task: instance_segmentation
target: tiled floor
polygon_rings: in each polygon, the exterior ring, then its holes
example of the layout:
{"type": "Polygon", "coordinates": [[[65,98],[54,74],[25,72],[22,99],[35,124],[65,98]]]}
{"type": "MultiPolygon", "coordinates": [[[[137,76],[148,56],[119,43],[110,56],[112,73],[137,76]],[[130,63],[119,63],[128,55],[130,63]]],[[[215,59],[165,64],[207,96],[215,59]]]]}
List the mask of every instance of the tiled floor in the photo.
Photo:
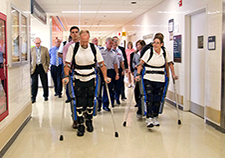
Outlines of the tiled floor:
{"type": "MultiPolygon", "coordinates": [[[[177,116],[176,109],[166,105],[163,113],[159,118],[161,125],[150,130],[146,128],[145,119],[139,120],[137,119],[135,114],[137,109],[133,105],[129,113],[127,123],[127,127],[122,127],[129,100],[122,102],[122,105],[114,107],[114,116],[117,129],[119,136],[117,139],[114,135],[115,133],[110,112],[102,111],[94,118],[94,132],[92,133],[85,132],[84,137],[77,137],[76,130],[71,128],[72,122],[70,115],[70,105],[66,104],[65,112],[64,131],[63,133],[64,141],[59,141],[61,122],[63,99],[55,97],[53,93],[53,89],[50,89],[50,96],[49,101],[44,102],[41,89],[39,89],[39,96],[36,103],[33,106],[32,118],[13,144],[3,157],[6,158],[221,158],[225,157],[225,135],[217,131],[208,125],[204,124],[204,120],[188,112],[181,112],[182,125],[177,125],[177,116]]],[[[128,97],[132,89],[133,88],[128,89],[128,97]]]]}

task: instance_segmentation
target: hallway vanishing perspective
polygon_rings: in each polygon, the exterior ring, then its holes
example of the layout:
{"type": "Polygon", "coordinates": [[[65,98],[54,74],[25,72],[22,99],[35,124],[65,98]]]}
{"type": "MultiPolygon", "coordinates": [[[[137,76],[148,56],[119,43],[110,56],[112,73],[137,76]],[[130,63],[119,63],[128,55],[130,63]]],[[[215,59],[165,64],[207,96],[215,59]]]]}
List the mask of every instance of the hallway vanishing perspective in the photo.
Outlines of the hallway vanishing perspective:
{"type": "MultiPolygon", "coordinates": [[[[110,113],[102,110],[94,119],[94,132],[90,133],[86,131],[84,137],[77,137],[76,130],[71,127],[72,123],[69,104],[66,104],[65,113],[64,130],[63,132],[64,140],[59,142],[62,110],[62,98],[55,97],[53,89],[50,89],[50,96],[49,101],[44,102],[41,95],[38,96],[37,101],[33,106],[32,118],[24,129],[3,157],[8,158],[75,158],[73,157],[82,158],[122,158],[126,157],[133,158],[202,158],[225,158],[225,152],[224,148],[225,144],[225,138],[223,134],[204,123],[203,119],[189,112],[181,112],[180,110],[182,125],[177,124],[177,112],[174,107],[166,105],[163,114],[159,118],[161,125],[160,127],[155,127],[151,130],[146,128],[145,119],[136,119],[136,109],[133,101],[127,120],[127,127],[122,126],[128,106],[129,101],[132,88],[129,90],[127,95],[129,98],[121,103],[121,105],[116,105],[114,109],[114,116],[119,136],[118,138],[114,137],[114,130],[110,113]]],[[[39,94],[43,94],[41,90],[39,94]]]]}

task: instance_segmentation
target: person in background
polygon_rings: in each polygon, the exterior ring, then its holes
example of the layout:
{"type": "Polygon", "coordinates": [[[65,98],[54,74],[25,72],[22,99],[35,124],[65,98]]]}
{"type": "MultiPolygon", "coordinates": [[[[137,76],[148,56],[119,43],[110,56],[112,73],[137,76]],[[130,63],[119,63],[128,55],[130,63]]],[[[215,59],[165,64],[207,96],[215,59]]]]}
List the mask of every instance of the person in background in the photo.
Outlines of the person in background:
{"type": "Polygon", "coordinates": [[[100,49],[102,49],[102,47],[98,45],[98,39],[97,38],[93,38],[92,41],[92,43],[98,47],[100,49]]]}
{"type": "MultiPolygon", "coordinates": [[[[113,43],[114,43],[114,39],[110,37],[109,36],[106,40],[106,46],[102,49],[100,50],[105,63],[107,68],[107,74],[110,79],[111,77],[111,81],[109,85],[108,86],[111,100],[112,106],[113,108],[114,106],[114,91],[115,81],[119,79],[118,66],[118,58],[117,56],[112,49],[113,43]]],[[[107,111],[110,111],[109,105],[109,101],[106,89],[106,86],[104,86],[103,95],[103,109],[107,111]]]]}
{"type": "MultiPolygon", "coordinates": [[[[118,42],[114,44],[118,45],[117,46],[121,51],[123,55],[124,60],[124,64],[126,73],[128,73],[129,70],[128,69],[127,56],[126,55],[125,48],[121,46],[119,46],[119,38],[116,36],[115,36],[112,38],[118,42]]],[[[125,86],[124,79],[124,75],[120,76],[123,78],[121,79],[123,83],[121,87],[121,99],[123,100],[127,99],[125,95],[125,86]]]]}
{"type": "Polygon", "coordinates": [[[48,88],[48,78],[47,73],[49,69],[50,59],[49,53],[47,48],[43,46],[41,46],[41,39],[38,37],[36,37],[34,41],[35,45],[35,47],[32,47],[31,50],[31,69],[32,87],[32,103],[34,103],[36,102],[36,98],[38,91],[38,76],[40,75],[41,82],[42,82],[44,102],[48,100],[49,91],[48,88]]]}
{"type": "Polygon", "coordinates": [[[61,41],[60,39],[56,39],[55,42],[55,46],[53,47],[49,50],[50,62],[50,70],[54,85],[55,96],[58,96],[60,99],[62,96],[62,81],[61,83],[62,76],[62,72],[63,66],[62,59],[63,58],[59,57],[58,52],[59,46],[60,48],[61,41]]]}
{"type": "MultiPolygon", "coordinates": [[[[71,114],[73,122],[72,126],[75,130],[77,127],[77,123],[76,110],[74,99],[73,101],[74,97],[73,92],[74,92],[72,79],[73,79],[73,68],[71,68],[69,72],[70,78],[69,82],[68,83],[66,86],[66,90],[67,98],[66,103],[70,103],[71,107],[71,113],[73,114],[71,114]]],[[[72,40],[66,44],[63,48],[63,63],[65,63],[66,56],[69,48],[71,45],[72,47],[74,43],[79,42],[79,33],[80,29],[76,26],[72,26],[70,29],[70,35],[72,40]]]]}
{"type": "MultiPolygon", "coordinates": [[[[130,54],[136,50],[134,49],[133,48],[133,43],[132,42],[128,42],[127,46],[126,53],[128,64],[128,68],[131,68],[130,67],[130,61],[131,63],[130,58],[130,54]]],[[[128,74],[127,72],[128,77],[128,81],[129,83],[128,88],[131,88],[132,86],[131,74],[131,70],[129,69],[128,74]]]]}
{"type": "MultiPolygon", "coordinates": [[[[140,80],[142,81],[136,83],[134,91],[135,91],[135,96],[136,106],[138,107],[137,116],[138,118],[142,118],[142,117],[144,114],[144,93],[143,84],[143,80],[140,80]]],[[[140,53],[142,49],[146,44],[144,40],[138,40],[136,43],[136,45],[137,51],[136,51],[132,53],[131,54],[131,58],[130,56],[131,62],[131,72],[134,76],[135,79],[137,72],[137,67],[140,62],[140,53]]]]}
{"type": "Polygon", "coordinates": [[[121,88],[123,83],[122,79],[123,77],[121,76],[124,76],[125,70],[124,64],[124,60],[122,52],[118,47],[118,42],[115,38],[114,41],[114,43],[112,48],[115,53],[116,55],[117,53],[118,61],[118,65],[119,79],[115,81],[115,96],[116,102],[119,106],[120,104],[120,96],[122,91],[121,88]]]}

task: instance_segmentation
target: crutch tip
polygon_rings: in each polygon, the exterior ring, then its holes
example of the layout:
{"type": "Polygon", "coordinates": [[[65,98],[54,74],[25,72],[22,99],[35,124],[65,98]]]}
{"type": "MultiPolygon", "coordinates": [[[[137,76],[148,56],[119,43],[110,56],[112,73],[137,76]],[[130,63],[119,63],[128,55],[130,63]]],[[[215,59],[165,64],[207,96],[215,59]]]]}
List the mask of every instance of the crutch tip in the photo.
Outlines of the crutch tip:
{"type": "Polygon", "coordinates": [[[180,125],[181,124],[181,120],[178,120],[178,124],[180,125]]]}
{"type": "Polygon", "coordinates": [[[63,135],[60,135],[60,141],[63,141],[63,135]]]}
{"type": "Polygon", "coordinates": [[[126,121],[124,121],[123,126],[126,127],[126,121]]]}
{"type": "Polygon", "coordinates": [[[118,132],[115,132],[115,137],[119,137],[119,136],[118,132]]]}

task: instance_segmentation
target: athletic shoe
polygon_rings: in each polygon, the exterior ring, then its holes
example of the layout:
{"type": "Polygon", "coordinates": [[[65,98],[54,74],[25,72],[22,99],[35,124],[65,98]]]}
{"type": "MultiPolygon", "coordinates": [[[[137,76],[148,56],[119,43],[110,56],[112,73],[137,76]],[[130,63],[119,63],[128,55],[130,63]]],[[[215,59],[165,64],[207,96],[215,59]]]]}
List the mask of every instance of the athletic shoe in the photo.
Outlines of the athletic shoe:
{"type": "Polygon", "coordinates": [[[153,125],[156,126],[160,126],[160,124],[158,120],[158,117],[154,117],[153,120],[153,125]]]}
{"type": "Polygon", "coordinates": [[[137,114],[136,116],[137,118],[142,119],[143,117],[141,114],[137,114]]]}
{"type": "Polygon", "coordinates": [[[84,125],[78,125],[77,137],[78,136],[83,136],[85,131],[85,129],[84,125]]]}
{"type": "Polygon", "coordinates": [[[153,118],[148,118],[146,121],[147,127],[150,128],[154,127],[153,120],[153,118]]]}
{"type": "Polygon", "coordinates": [[[93,132],[94,129],[92,124],[92,120],[86,120],[86,125],[88,133],[89,132],[93,132]]]}
{"type": "Polygon", "coordinates": [[[68,99],[64,102],[67,103],[71,102],[72,99],[68,99]]]}
{"type": "Polygon", "coordinates": [[[104,110],[108,112],[110,111],[110,108],[104,107],[103,108],[104,110]]]}

